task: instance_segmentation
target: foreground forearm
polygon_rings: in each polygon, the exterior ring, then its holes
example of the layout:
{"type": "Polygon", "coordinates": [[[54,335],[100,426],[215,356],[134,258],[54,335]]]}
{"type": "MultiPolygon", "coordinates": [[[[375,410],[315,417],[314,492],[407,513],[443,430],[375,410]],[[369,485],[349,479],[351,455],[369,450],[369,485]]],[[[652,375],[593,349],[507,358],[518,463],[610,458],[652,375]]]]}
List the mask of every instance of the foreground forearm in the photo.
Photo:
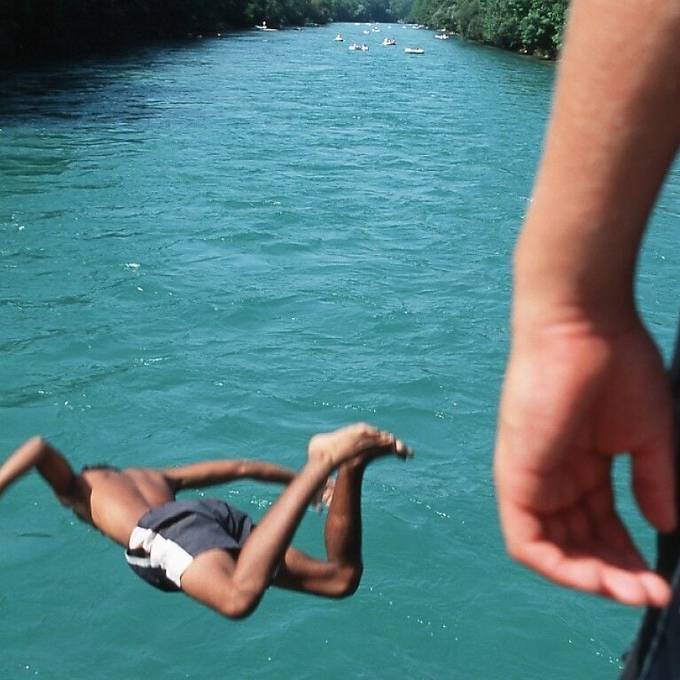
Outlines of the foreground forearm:
{"type": "Polygon", "coordinates": [[[661,358],[638,316],[634,300],[635,267],[644,228],[662,182],[678,146],[680,111],[680,4],[673,0],[573,0],[550,126],[531,205],[516,252],[512,345],[500,404],[494,470],[500,515],[507,549],[514,558],[556,582],[633,605],[664,606],[672,595],[667,583],[646,566],[616,510],[612,474],[614,455],[630,453],[633,490],[641,512],[660,532],[672,530],[675,518],[672,461],[672,401],[661,358]]]}
{"type": "Polygon", "coordinates": [[[532,202],[515,256],[515,323],[576,310],[599,319],[634,315],[633,280],[637,254],[644,227],[666,172],[678,146],[680,127],[680,52],[676,49],[680,32],[680,5],[669,0],[648,0],[616,2],[609,0],[575,0],[560,69],[552,117],[532,202]]]}

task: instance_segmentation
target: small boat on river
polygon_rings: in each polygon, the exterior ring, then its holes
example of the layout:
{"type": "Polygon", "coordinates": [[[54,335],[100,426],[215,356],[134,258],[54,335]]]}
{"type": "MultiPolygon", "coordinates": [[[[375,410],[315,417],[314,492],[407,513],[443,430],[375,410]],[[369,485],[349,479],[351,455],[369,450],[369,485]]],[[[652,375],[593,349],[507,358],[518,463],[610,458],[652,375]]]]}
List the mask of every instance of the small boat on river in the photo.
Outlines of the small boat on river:
{"type": "Polygon", "coordinates": [[[434,38],[441,40],[445,40],[449,39],[450,36],[449,35],[445,33],[440,33],[442,34],[435,34],[434,38]]]}
{"type": "Polygon", "coordinates": [[[369,49],[368,45],[364,44],[353,43],[349,46],[349,50],[354,51],[368,51],[369,49]]]}
{"type": "Polygon", "coordinates": [[[397,42],[396,43],[396,39],[385,37],[381,44],[384,46],[396,46],[397,42]]]}
{"type": "Polygon", "coordinates": [[[337,34],[334,40],[337,42],[343,42],[344,40],[342,34],[337,34]]]}
{"type": "Polygon", "coordinates": [[[408,47],[403,50],[407,54],[422,55],[426,51],[422,48],[417,47],[413,48],[408,47]]]}

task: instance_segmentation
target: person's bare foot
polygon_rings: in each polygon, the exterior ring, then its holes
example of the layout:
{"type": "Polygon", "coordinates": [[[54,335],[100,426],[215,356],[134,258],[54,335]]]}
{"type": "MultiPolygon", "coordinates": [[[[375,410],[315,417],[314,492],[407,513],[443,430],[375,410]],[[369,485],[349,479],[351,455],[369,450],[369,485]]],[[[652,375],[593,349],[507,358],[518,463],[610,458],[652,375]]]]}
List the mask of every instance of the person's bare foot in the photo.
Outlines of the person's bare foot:
{"type": "Polygon", "coordinates": [[[359,468],[363,469],[370,462],[378,458],[393,455],[405,460],[414,457],[414,452],[404,442],[398,439],[393,435],[389,434],[389,442],[362,450],[356,455],[342,464],[350,468],[359,468]]]}
{"type": "Polygon", "coordinates": [[[308,455],[310,460],[323,462],[334,468],[341,464],[354,458],[358,458],[365,462],[369,459],[384,455],[394,454],[404,459],[412,456],[411,450],[402,442],[389,433],[381,431],[364,423],[357,423],[329,433],[318,434],[311,438],[308,448],[308,455]]]}

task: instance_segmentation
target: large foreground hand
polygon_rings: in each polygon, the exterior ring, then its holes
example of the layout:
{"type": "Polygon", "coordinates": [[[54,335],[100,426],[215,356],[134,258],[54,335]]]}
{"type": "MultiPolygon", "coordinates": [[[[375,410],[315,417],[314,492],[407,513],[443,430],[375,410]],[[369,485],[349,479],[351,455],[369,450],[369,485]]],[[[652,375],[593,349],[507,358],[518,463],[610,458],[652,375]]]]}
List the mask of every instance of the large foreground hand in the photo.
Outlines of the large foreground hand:
{"type": "Polygon", "coordinates": [[[495,460],[495,474],[501,522],[509,553],[514,558],[559,584],[608,597],[625,604],[663,606],[670,600],[670,588],[662,578],[649,569],[633,543],[615,507],[611,471],[614,456],[624,451],[631,454],[633,491],[641,512],[654,527],[666,532],[675,526],[675,512],[672,455],[672,409],[669,385],[659,353],[642,325],[636,321],[632,326],[608,335],[597,334],[585,323],[568,323],[526,332],[516,331],[502,395],[495,460]]]}

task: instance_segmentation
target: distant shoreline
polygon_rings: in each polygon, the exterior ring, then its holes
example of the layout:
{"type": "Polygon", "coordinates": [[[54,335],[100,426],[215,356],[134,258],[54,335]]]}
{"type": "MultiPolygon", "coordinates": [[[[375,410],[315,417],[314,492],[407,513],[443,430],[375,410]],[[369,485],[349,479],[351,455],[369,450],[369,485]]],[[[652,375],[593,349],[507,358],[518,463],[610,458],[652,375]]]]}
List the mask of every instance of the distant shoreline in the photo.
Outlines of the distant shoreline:
{"type": "Polygon", "coordinates": [[[175,41],[195,40],[203,38],[215,38],[224,36],[231,32],[248,29],[248,27],[221,24],[211,29],[187,31],[162,31],[156,30],[145,33],[134,31],[114,34],[95,31],[43,40],[39,38],[29,43],[15,36],[9,36],[0,27],[0,64],[8,66],[39,62],[55,58],[69,59],[103,54],[120,53],[121,51],[175,41]]]}
{"type": "Polygon", "coordinates": [[[531,51],[525,48],[513,49],[509,48],[489,42],[477,40],[463,36],[461,33],[438,27],[434,27],[429,25],[423,25],[423,27],[436,33],[445,33],[452,38],[456,39],[469,44],[493,48],[506,52],[520,55],[543,61],[555,61],[559,58],[559,53],[549,53],[539,49],[531,51]]]}
{"type": "MultiPolygon", "coordinates": [[[[0,67],[43,62],[48,59],[74,59],[99,55],[119,54],[125,50],[163,45],[172,42],[194,41],[206,38],[219,38],[228,37],[229,33],[244,31],[255,32],[256,25],[230,24],[219,21],[208,27],[194,17],[194,22],[188,22],[181,30],[174,28],[165,30],[157,24],[145,33],[139,26],[126,31],[105,30],[101,27],[82,26],[83,31],[69,35],[55,31],[49,31],[49,37],[43,36],[49,27],[43,26],[41,31],[36,31],[29,45],[22,37],[24,31],[18,31],[12,36],[5,25],[0,24],[0,67]]],[[[550,54],[540,50],[512,49],[486,42],[470,39],[457,32],[422,24],[422,29],[446,34],[455,39],[475,45],[485,46],[545,61],[555,61],[559,54],[550,54]]],[[[271,25],[278,30],[297,30],[345,22],[327,22],[323,24],[307,21],[301,24],[271,25]]],[[[410,26],[414,23],[397,20],[392,22],[410,26]]]]}
{"type": "MultiPolygon", "coordinates": [[[[5,7],[0,6],[0,65],[10,65],[53,58],[75,58],[145,46],[165,41],[191,40],[206,37],[220,37],[234,31],[254,30],[256,23],[242,10],[227,9],[232,4],[215,1],[200,10],[195,7],[170,3],[123,3],[101,6],[74,3],[76,10],[67,3],[56,3],[50,8],[37,8],[33,5],[5,7]]],[[[286,21],[286,27],[294,28],[310,24],[310,17],[300,17],[299,23],[286,21]]],[[[271,28],[284,28],[283,22],[271,21],[271,28]]]]}

